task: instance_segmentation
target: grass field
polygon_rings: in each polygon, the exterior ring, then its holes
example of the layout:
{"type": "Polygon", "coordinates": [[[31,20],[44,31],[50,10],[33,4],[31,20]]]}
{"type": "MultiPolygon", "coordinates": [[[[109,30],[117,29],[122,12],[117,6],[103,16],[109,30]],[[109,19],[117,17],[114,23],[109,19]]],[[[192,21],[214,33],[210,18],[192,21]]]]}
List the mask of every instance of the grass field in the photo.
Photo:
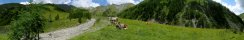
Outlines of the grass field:
{"type": "Polygon", "coordinates": [[[88,32],[81,35],[75,37],[70,40],[244,40],[244,35],[239,34],[235,34],[230,31],[223,29],[207,29],[193,28],[189,28],[177,26],[172,26],[160,24],[152,23],[147,24],[147,23],[140,21],[124,19],[121,19],[120,22],[128,24],[128,29],[126,30],[120,30],[116,29],[114,25],[109,26],[95,32],[88,32]]]}
{"type": "Polygon", "coordinates": [[[7,32],[8,31],[10,31],[6,28],[9,26],[0,26],[0,40],[7,40],[8,39],[7,32]]]}
{"type": "Polygon", "coordinates": [[[0,32],[0,40],[8,40],[8,36],[5,34],[1,34],[0,32]]]}

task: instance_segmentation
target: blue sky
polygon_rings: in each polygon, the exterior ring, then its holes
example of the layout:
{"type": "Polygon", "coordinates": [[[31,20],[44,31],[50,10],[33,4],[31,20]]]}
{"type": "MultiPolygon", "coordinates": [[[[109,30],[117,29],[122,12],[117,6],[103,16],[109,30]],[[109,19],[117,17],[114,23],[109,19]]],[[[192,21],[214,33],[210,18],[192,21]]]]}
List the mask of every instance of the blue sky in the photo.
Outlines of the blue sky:
{"type": "Polygon", "coordinates": [[[93,2],[98,3],[101,5],[107,5],[108,4],[106,0],[93,0],[93,2]]]}
{"type": "MultiPolygon", "coordinates": [[[[30,1],[28,0],[0,0],[0,4],[9,3],[16,3],[30,1]]],[[[108,5],[108,4],[107,0],[92,0],[92,2],[97,3],[101,5],[108,5]]],[[[141,1],[139,0],[133,0],[136,1],[141,1]]]]}
{"type": "Polygon", "coordinates": [[[26,1],[28,0],[0,0],[0,4],[9,3],[17,3],[26,1]]]}
{"type": "MultiPolygon", "coordinates": [[[[38,3],[43,2],[52,3],[56,4],[54,3],[59,4],[63,4],[61,3],[66,4],[66,3],[72,5],[79,7],[95,7],[103,5],[115,4],[119,4],[117,5],[125,3],[130,3],[137,4],[141,2],[143,0],[77,0],[79,1],[75,0],[78,2],[71,2],[74,0],[68,0],[70,2],[67,2],[67,0],[33,0],[34,1],[37,3],[40,2],[38,3]]],[[[243,7],[244,3],[244,0],[212,0],[215,1],[222,4],[222,5],[227,7],[228,8],[233,12],[238,15],[241,13],[244,13],[244,5],[243,7]]],[[[27,0],[0,0],[0,4],[9,3],[17,3],[29,1],[27,0]]]]}
{"type": "Polygon", "coordinates": [[[226,7],[231,11],[235,13],[237,15],[241,15],[239,14],[244,13],[244,0],[212,0],[215,1],[221,4],[226,7]]]}
{"type": "MultiPolygon", "coordinates": [[[[93,0],[93,2],[98,3],[101,5],[108,5],[108,4],[107,0],[93,0]]],[[[133,0],[136,1],[141,1],[139,0],[133,0]]]]}
{"type": "Polygon", "coordinates": [[[236,5],[235,0],[224,0],[222,1],[228,4],[228,5],[232,5],[232,6],[236,5]]]}

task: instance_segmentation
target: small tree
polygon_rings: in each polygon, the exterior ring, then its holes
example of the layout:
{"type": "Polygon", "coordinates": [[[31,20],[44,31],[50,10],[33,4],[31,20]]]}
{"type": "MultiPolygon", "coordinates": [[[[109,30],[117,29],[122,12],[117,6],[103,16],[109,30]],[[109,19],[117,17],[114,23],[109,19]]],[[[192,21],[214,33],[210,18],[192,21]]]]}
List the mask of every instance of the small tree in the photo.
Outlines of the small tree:
{"type": "Polygon", "coordinates": [[[43,22],[41,18],[40,17],[39,13],[40,13],[42,12],[38,12],[32,9],[28,9],[31,7],[27,7],[22,9],[27,9],[25,10],[19,13],[22,13],[20,14],[19,14],[17,19],[14,19],[14,21],[12,21],[10,25],[11,25],[10,39],[13,40],[39,40],[39,33],[43,32],[43,22]]]}

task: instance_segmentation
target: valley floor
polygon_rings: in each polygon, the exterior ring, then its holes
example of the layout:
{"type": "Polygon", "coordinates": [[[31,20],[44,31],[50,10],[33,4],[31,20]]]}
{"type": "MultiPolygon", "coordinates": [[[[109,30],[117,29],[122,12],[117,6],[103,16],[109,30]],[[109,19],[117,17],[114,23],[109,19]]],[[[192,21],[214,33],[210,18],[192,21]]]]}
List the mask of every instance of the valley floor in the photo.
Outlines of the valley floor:
{"type": "Polygon", "coordinates": [[[194,28],[190,28],[178,26],[171,26],[162,24],[152,23],[148,23],[141,21],[125,19],[120,19],[119,21],[123,23],[128,24],[128,28],[127,30],[123,30],[115,29],[117,28],[113,25],[108,26],[100,30],[98,30],[94,32],[87,32],[81,35],[75,37],[70,40],[244,40],[244,34],[235,34],[232,32],[226,29],[210,29],[194,28]]]}

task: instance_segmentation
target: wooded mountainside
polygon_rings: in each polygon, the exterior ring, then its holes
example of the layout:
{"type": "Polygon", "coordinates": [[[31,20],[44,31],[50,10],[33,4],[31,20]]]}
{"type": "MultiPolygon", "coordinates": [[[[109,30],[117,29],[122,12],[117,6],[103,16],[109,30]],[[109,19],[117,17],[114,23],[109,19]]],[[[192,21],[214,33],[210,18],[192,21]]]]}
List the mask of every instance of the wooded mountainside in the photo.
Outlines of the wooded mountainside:
{"type": "Polygon", "coordinates": [[[140,20],[146,21],[155,20],[160,23],[162,24],[166,24],[182,26],[190,27],[201,28],[224,28],[237,30],[242,31],[244,27],[244,23],[242,22],[241,18],[236,15],[228,9],[220,4],[211,0],[145,0],[139,4],[135,6],[125,10],[119,14],[119,17],[131,19],[140,20]]]}

